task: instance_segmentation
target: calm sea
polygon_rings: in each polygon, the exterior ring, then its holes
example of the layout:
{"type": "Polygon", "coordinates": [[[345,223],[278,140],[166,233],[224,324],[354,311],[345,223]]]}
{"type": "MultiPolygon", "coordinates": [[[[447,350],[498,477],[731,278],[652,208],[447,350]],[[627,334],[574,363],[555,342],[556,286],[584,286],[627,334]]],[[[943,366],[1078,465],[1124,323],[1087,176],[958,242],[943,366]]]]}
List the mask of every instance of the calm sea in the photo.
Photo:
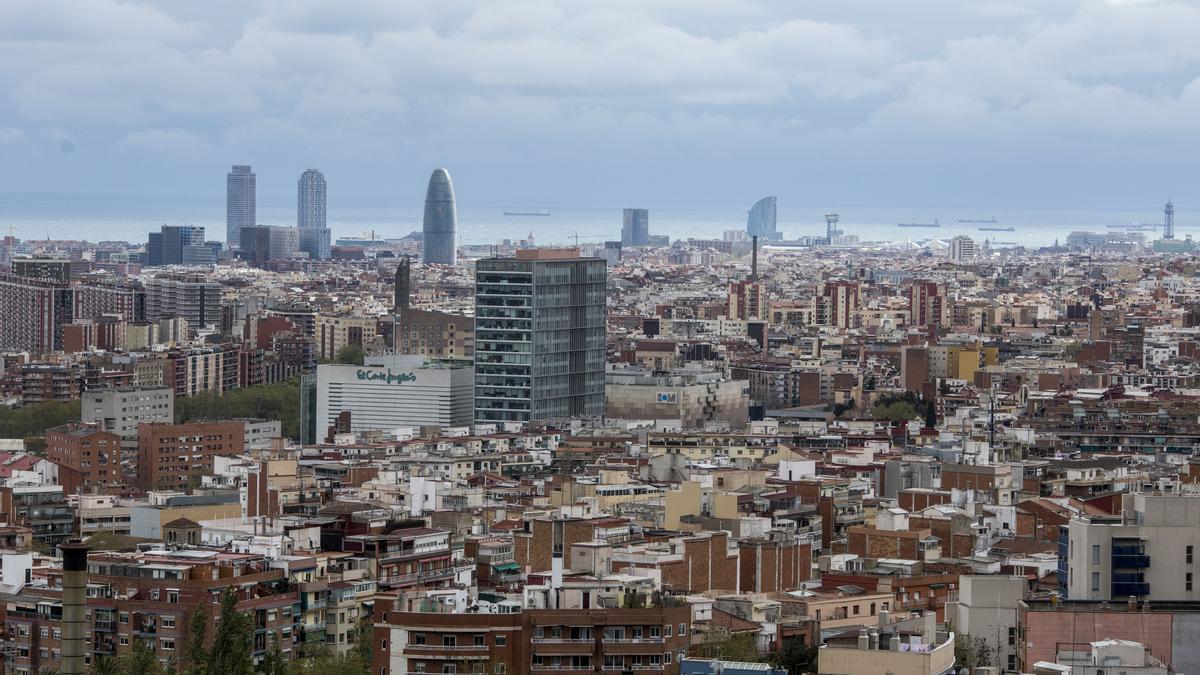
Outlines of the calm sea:
{"type": "MultiPolygon", "coordinates": [[[[147,233],[163,224],[205,225],[209,239],[224,239],[224,196],[0,192],[0,235],[12,230],[19,239],[68,239],[145,241],[147,233]]],[[[1137,211],[1041,210],[853,207],[838,207],[843,231],[867,241],[916,241],[965,234],[976,239],[1032,245],[1050,245],[1075,230],[1108,231],[1108,225],[1161,222],[1162,214],[1153,208],[1137,211]],[[931,223],[937,220],[941,228],[898,228],[900,222],[931,223]],[[958,219],[982,219],[995,218],[998,224],[959,223],[958,219]],[[1011,227],[1014,232],[982,232],[979,227],[1011,227]]],[[[460,244],[486,244],[533,235],[538,244],[581,243],[620,238],[622,206],[591,206],[540,204],[512,204],[484,205],[459,202],[460,244]],[[526,211],[548,209],[551,216],[503,216],[502,211],[526,211]]],[[[354,236],[372,232],[379,238],[399,237],[420,229],[422,203],[390,203],[383,199],[362,197],[347,206],[331,199],[328,218],[334,237],[354,236]]],[[[745,228],[745,207],[687,208],[641,204],[650,210],[651,233],[675,238],[719,238],[724,230],[745,228]]],[[[788,238],[823,234],[826,208],[779,204],[779,227],[788,238]]],[[[268,225],[295,225],[295,198],[259,196],[258,221],[268,225]]],[[[1184,213],[1177,215],[1176,234],[1180,238],[1200,230],[1200,219],[1193,221],[1184,213]]],[[[1158,238],[1158,230],[1147,230],[1146,239],[1158,238]]]]}

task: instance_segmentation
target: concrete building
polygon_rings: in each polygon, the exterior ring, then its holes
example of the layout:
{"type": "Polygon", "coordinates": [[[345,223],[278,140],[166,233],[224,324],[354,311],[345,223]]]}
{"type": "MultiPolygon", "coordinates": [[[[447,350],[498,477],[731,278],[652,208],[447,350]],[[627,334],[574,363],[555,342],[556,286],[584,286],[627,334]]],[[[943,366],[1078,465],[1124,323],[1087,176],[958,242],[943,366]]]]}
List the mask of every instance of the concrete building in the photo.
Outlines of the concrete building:
{"type": "Polygon", "coordinates": [[[1115,639],[1107,639],[1086,643],[1070,643],[1062,645],[1056,652],[1054,662],[1042,661],[1034,663],[1032,669],[1033,675],[1127,675],[1132,672],[1138,675],[1172,675],[1176,671],[1151,655],[1145,645],[1135,641],[1115,639]]]}
{"type": "Polygon", "coordinates": [[[393,337],[393,349],[398,354],[418,355],[436,358],[472,358],[474,354],[474,321],[471,317],[434,311],[405,308],[398,310],[394,318],[393,337]]]}
{"type": "Polygon", "coordinates": [[[123,483],[121,464],[121,440],[119,436],[93,424],[72,423],[45,430],[46,455],[49,460],[59,465],[59,482],[67,494],[74,494],[83,489],[109,490],[123,483]]]}
{"type": "Polygon", "coordinates": [[[454,189],[449,174],[445,169],[439,168],[433,172],[428,183],[423,220],[423,232],[422,261],[427,264],[455,265],[457,252],[457,218],[454,189]]]}
{"type": "Polygon", "coordinates": [[[974,240],[966,236],[961,235],[953,237],[950,241],[950,256],[953,261],[958,262],[965,262],[974,258],[977,252],[974,240]]]}
{"type": "Polygon", "coordinates": [[[315,323],[318,353],[318,358],[333,361],[340,350],[349,346],[364,347],[377,336],[377,319],[373,317],[354,317],[318,315],[315,323]]]}
{"type": "Polygon", "coordinates": [[[343,411],[350,413],[350,429],[355,432],[374,430],[392,431],[401,428],[434,425],[444,428],[470,425],[473,379],[473,369],[465,361],[434,361],[412,356],[368,356],[364,366],[324,364],[317,367],[316,403],[316,434],[320,439],[343,411]]]}
{"type": "Polygon", "coordinates": [[[958,601],[948,604],[946,611],[947,621],[952,622],[955,632],[985,641],[994,656],[994,663],[1006,670],[1015,671],[1019,669],[1019,656],[1020,606],[1025,594],[1026,579],[1020,576],[1000,575],[959,575],[958,601]]]}
{"type": "Polygon", "coordinates": [[[256,214],[256,177],[249,165],[234,165],[227,177],[227,201],[226,244],[230,249],[240,246],[242,227],[254,227],[257,223],[256,214]]]}
{"type": "Polygon", "coordinates": [[[921,634],[911,633],[903,634],[898,630],[889,632],[885,626],[878,629],[862,629],[830,637],[818,650],[818,673],[822,675],[835,675],[865,673],[889,673],[893,675],[939,675],[954,672],[955,659],[954,646],[954,633],[927,631],[921,634]]]}
{"type": "Polygon", "coordinates": [[[859,312],[861,308],[861,284],[850,281],[832,281],[822,283],[814,300],[814,316],[816,324],[844,329],[856,327],[859,312]]]}
{"type": "Polygon", "coordinates": [[[217,282],[208,280],[203,277],[172,274],[156,276],[145,281],[145,290],[146,318],[151,321],[157,321],[164,318],[177,317],[184,319],[191,331],[218,324],[221,318],[222,286],[217,282]]]}
{"type": "Polygon", "coordinates": [[[180,424],[158,423],[143,423],[139,427],[136,486],[146,490],[185,490],[196,472],[212,474],[215,456],[238,456],[245,450],[245,429],[242,421],[196,422],[180,424]]]}
{"type": "Polygon", "coordinates": [[[102,429],[117,434],[122,440],[122,448],[136,449],[139,424],[146,422],[170,423],[174,421],[174,392],[169,388],[130,388],[99,390],[86,392],[82,398],[81,411],[81,422],[98,424],[102,429]]]}
{"type": "Polygon", "coordinates": [[[310,168],[302,173],[298,181],[297,214],[297,228],[302,229],[323,229],[327,227],[326,214],[327,185],[325,178],[321,172],[314,168],[310,168]]]}
{"type": "Polygon", "coordinates": [[[745,381],[728,379],[725,373],[717,371],[683,370],[654,372],[640,368],[628,368],[607,373],[605,386],[606,414],[608,418],[638,420],[654,420],[684,429],[694,429],[713,424],[732,429],[743,429],[748,421],[749,391],[745,381]]]}
{"type": "Polygon", "coordinates": [[[1200,577],[1197,573],[1197,557],[1200,551],[1200,493],[1187,486],[1167,483],[1169,489],[1121,494],[1121,512],[1117,515],[1075,515],[1065,526],[1060,526],[1058,588],[1063,597],[1072,600],[1123,601],[1131,597],[1157,602],[1166,601],[1200,600],[1200,577]]]}
{"type": "Polygon", "coordinates": [[[606,290],[606,264],[601,258],[580,258],[576,249],[531,249],[517,251],[516,258],[491,258],[476,262],[475,337],[475,420],[480,421],[522,421],[579,417],[598,417],[604,413],[606,290]]]}
{"type": "Polygon", "coordinates": [[[42,279],[48,279],[61,282],[69,282],[71,278],[71,261],[54,258],[18,258],[11,261],[12,273],[22,277],[42,279]]]}
{"type": "Polygon", "coordinates": [[[185,263],[185,259],[193,260],[211,251],[205,244],[205,228],[201,226],[177,226],[163,225],[158,233],[150,233],[146,253],[146,266],[180,265],[185,263]],[[199,253],[192,249],[200,249],[199,253]]]}
{"type": "Polygon", "coordinates": [[[272,260],[283,260],[297,258],[300,251],[299,229],[291,227],[257,225],[252,227],[248,226],[241,229],[240,244],[240,256],[254,267],[263,267],[272,260]]]}

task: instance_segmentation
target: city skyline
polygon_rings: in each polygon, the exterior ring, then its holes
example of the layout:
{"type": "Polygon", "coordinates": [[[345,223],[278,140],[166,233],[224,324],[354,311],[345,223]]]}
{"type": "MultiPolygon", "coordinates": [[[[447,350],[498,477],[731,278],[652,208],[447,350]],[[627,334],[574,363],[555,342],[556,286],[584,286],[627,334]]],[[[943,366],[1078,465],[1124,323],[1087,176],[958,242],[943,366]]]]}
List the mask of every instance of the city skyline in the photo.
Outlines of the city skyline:
{"type": "Polygon", "coordinates": [[[1196,170],[1197,52],[1189,46],[1200,23],[1200,8],[1185,2],[1069,0],[957,3],[935,0],[902,12],[884,2],[772,4],[747,1],[684,7],[676,2],[624,3],[609,15],[603,8],[547,2],[523,20],[504,2],[451,7],[420,3],[379,12],[353,6],[332,20],[320,5],[261,5],[208,8],[133,6],[100,1],[79,10],[78,25],[50,2],[4,7],[0,43],[38,59],[0,74],[12,96],[0,103],[0,163],[10,191],[200,195],[211,190],[216,167],[253,157],[263,195],[290,193],[295,167],[316,165],[348,187],[346,198],[388,196],[396,185],[421,181],[430,166],[453,166],[461,186],[471,185],[472,203],[732,205],[765,193],[790,203],[1112,209],[1171,198],[1197,204],[1186,177],[1196,170]],[[318,68],[296,55],[315,46],[325,55],[318,68]],[[89,60],[62,46],[73,39],[88,45],[89,60]]]}

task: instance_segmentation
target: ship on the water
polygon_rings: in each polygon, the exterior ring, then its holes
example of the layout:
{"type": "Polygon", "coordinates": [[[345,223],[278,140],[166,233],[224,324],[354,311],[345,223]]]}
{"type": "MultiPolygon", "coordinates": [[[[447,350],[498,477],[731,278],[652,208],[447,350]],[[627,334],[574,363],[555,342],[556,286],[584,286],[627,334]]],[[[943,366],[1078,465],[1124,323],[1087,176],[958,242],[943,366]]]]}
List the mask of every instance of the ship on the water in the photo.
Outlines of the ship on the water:
{"type": "Polygon", "coordinates": [[[503,211],[501,215],[508,216],[526,216],[547,217],[551,215],[551,211],[544,209],[539,210],[521,211],[503,211]]]}
{"type": "Polygon", "coordinates": [[[1011,232],[1016,231],[1014,227],[1009,226],[1007,227],[979,227],[978,229],[979,231],[1000,232],[1011,232]]]}
{"type": "Polygon", "coordinates": [[[940,223],[936,218],[933,223],[898,223],[897,226],[904,228],[940,228],[940,223]]]}
{"type": "Polygon", "coordinates": [[[986,219],[959,219],[958,222],[964,224],[996,224],[999,222],[994,216],[986,219]]]}

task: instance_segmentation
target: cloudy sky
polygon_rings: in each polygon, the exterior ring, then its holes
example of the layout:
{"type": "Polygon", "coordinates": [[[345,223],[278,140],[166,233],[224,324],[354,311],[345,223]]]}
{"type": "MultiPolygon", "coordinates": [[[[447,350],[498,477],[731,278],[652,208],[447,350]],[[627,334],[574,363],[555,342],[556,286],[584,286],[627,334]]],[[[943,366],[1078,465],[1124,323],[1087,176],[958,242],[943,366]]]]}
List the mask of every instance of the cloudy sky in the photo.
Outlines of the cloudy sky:
{"type": "Polygon", "coordinates": [[[724,206],[746,204],[767,193],[802,204],[1108,208],[1194,202],[1200,123],[1200,3],[1176,0],[554,0],[361,0],[177,0],[149,3],[102,0],[0,0],[0,190],[223,196],[224,174],[232,163],[253,163],[263,194],[287,195],[305,166],[319,166],[328,176],[332,199],[381,198],[419,202],[430,169],[446,165],[454,177],[460,200],[476,204],[724,206]]]}

